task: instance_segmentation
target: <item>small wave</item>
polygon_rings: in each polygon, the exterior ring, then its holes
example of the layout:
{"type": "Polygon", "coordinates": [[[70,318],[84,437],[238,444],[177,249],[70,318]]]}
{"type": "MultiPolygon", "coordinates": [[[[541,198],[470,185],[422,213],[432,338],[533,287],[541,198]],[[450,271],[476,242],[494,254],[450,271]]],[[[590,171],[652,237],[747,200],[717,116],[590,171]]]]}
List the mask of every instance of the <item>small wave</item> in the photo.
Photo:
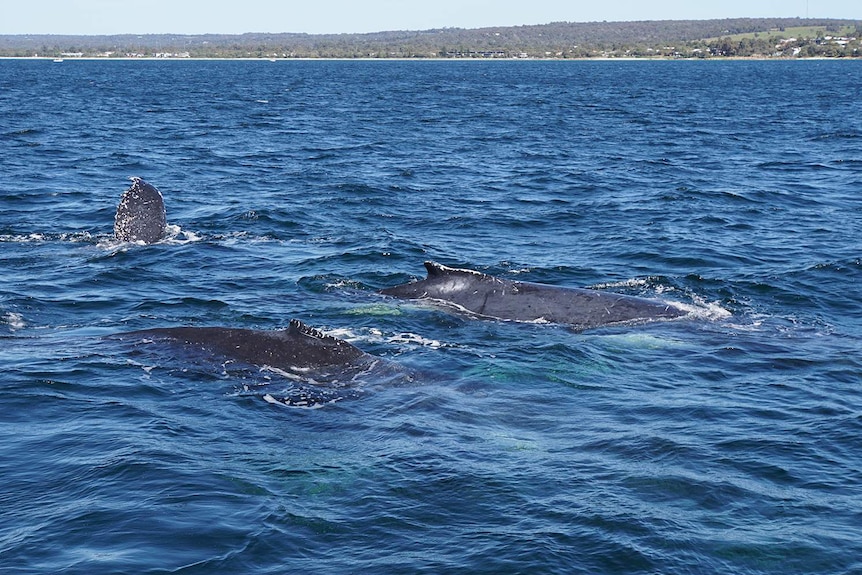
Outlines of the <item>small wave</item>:
{"type": "Polygon", "coordinates": [[[375,340],[370,340],[361,336],[352,330],[345,328],[339,328],[328,330],[317,328],[326,335],[345,340],[352,343],[358,341],[373,341],[375,340]]]}
{"type": "Polygon", "coordinates": [[[387,340],[389,343],[404,344],[421,347],[428,347],[435,349],[448,346],[448,345],[438,340],[429,338],[416,334],[406,332],[390,336],[387,340]]]}
{"type": "Polygon", "coordinates": [[[18,313],[12,312],[8,312],[2,316],[3,323],[7,324],[11,330],[15,330],[22,329],[27,326],[22,315],[18,313]]]}
{"type": "Polygon", "coordinates": [[[19,235],[13,234],[6,234],[0,235],[0,242],[17,243],[32,243],[45,241],[45,235],[36,233],[32,233],[30,234],[19,235]]]}
{"type": "Polygon", "coordinates": [[[609,282],[598,284],[591,286],[591,289],[601,290],[605,289],[634,288],[646,287],[650,283],[648,279],[641,279],[633,278],[635,279],[624,280],[617,282],[609,282]]]}
{"type": "Polygon", "coordinates": [[[123,251],[129,246],[135,244],[128,242],[123,242],[119,241],[113,236],[108,236],[97,242],[96,247],[102,250],[113,253],[123,251]]]}
{"type": "Polygon", "coordinates": [[[412,375],[394,364],[378,358],[373,358],[356,365],[333,371],[293,367],[282,369],[266,366],[260,368],[260,373],[264,375],[264,381],[252,384],[244,384],[238,395],[251,395],[258,396],[268,403],[296,408],[317,409],[342,400],[358,399],[382,385],[400,384],[412,381],[412,375]]]}
{"type": "Polygon", "coordinates": [[[838,131],[836,132],[827,132],[815,135],[810,139],[813,141],[824,140],[839,139],[837,140],[862,138],[862,132],[858,131],[838,131]]]}
{"type": "Polygon", "coordinates": [[[634,278],[617,282],[610,282],[593,285],[592,289],[629,289],[636,288],[642,291],[651,291],[647,295],[687,312],[689,319],[697,319],[711,321],[717,321],[726,319],[732,316],[732,313],[717,302],[709,302],[697,294],[686,294],[691,301],[689,303],[680,301],[676,298],[672,299],[667,296],[678,292],[677,288],[660,283],[654,278],[634,278]]]}
{"type": "MultiPolygon", "coordinates": [[[[155,243],[157,244],[173,245],[183,245],[196,242],[203,241],[206,237],[193,231],[183,230],[180,226],[169,224],[166,227],[166,233],[164,238],[155,243]]],[[[97,247],[106,251],[114,252],[123,251],[132,246],[144,246],[149,245],[142,241],[132,241],[130,242],[117,240],[113,235],[104,237],[97,243],[97,247]]]]}
{"type": "Polygon", "coordinates": [[[159,243],[164,243],[172,245],[182,245],[197,242],[203,240],[203,236],[191,231],[184,230],[178,225],[167,224],[166,229],[166,237],[159,243]]]}
{"type": "Polygon", "coordinates": [[[759,331],[763,328],[765,320],[765,316],[757,316],[750,319],[749,323],[745,324],[738,322],[729,323],[725,324],[727,328],[737,332],[755,332],[759,331]]]}
{"type": "MultiPolygon", "coordinates": [[[[126,361],[127,365],[136,367],[140,367],[147,375],[151,375],[154,370],[156,369],[157,365],[149,365],[127,358],[126,361]]],[[[154,341],[150,339],[143,339],[140,343],[154,343],[154,341]]]]}
{"type": "Polygon", "coordinates": [[[15,130],[7,132],[4,135],[11,138],[24,136],[35,135],[41,134],[44,131],[40,129],[26,128],[15,130]]]}
{"type": "Polygon", "coordinates": [[[674,301],[665,301],[687,312],[690,318],[711,321],[717,321],[724,320],[731,317],[732,313],[723,307],[717,302],[708,302],[704,299],[696,295],[693,295],[691,304],[674,301]]]}
{"type": "Polygon", "coordinates": [[[364,397],[366,393],[362,386],[324,386],[290,383],[285,387],[270,383],[263,383],[256,385],[244,385],[237,395],[242,395],[259,397],[269,404],[298,409],[319,409],[344,400],[352,400],[364,397]]]}
{"type": "MultiPolygon", "coordinates": [[[[600,290],[636,290],[641,293],[644,297],[656,297],[676,292],[677,288],[664,284],[660,278],[633,278],[616,282],[607,282],[591,286],[591,289],[600,290]]],[[[668,303],[678,304],[672,301],[668,303]]]]}
{"type": "Polygon", "coordinates": [[[271,404],[289,408],[302,409],[318,409],[339,401],[344,398],[338,396],[322,401],[317,398],[303,395],[298,398],[290,398],[286,397],[279,400],[268,393],[263,395],[263,400],[271,404]]]}
{"type": "Polygon", "coordinates": [[[294,243],[298,240],[284,240],[268,235],[254,235],[246,231],[237,231],[214,235],[210,239],[221,242],[228,246],[234,246],[248,244],[263,244],[270,243],[283,244],[294,243]]]}
{"type": "Polygon", "coordinates": [[[85,231],[80,232],[54,233],[4,234],[0,234],[0,242],[17,243],[40,243],[57,241],[58,242],[88,243],[93,241],[93,235],[85,231]]]}
{"type": "Polygon", "coordinates": [[[66,241],[74,243],[90,243],[94,240],[94,236],[90,232],[84,231],[79,232],[61,233],[58,237],[59,241],[66,241]]]}
{"type": "Polygon", "coordinates": [[[533,272],[533,269],[526,267],[523,268],[513,269],[508,270],[507,273],[514,275],[527,274],[533,272]]]}
{"type": "Polygon", "coordinates": [[[371,344],[397,344],[406,345],[414,347],[427,347],[435,349],[445,347],[452,347],[452,344],[444,343],[439,340],[427,338],[423,336],[409,332],[385,333],[381,330],[376,328],[370,328],[361,333],[345,328],[340,328],[336,329],[324,331],[327,334],[353,343],[358,342],[363,342],[371,344]]]}
{"type": "MultiPolygon", "coordinates": [[[[324,286],[328,292],[330,290],[353,289],[360,289],[362,285],[358,282],[353,280],[347,279],[340,279],[335,281],[329,282],[325,282],[324,286]]],[[[365,309],[370,313],[374,311],[371,308],[376,306],[368,306],[370,307],[365,309]]]]}

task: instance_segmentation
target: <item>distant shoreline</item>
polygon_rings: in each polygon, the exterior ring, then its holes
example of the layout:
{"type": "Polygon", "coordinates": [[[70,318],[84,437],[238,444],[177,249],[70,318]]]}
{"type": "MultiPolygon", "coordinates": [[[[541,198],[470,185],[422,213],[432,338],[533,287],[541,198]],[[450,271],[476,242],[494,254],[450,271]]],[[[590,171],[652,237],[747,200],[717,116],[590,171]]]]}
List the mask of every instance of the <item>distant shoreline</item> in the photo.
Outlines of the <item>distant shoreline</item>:
{"type": "Polygon", "coordinates": [[[158,61],[175,62],[235,61],[240,62],[310,62],[314,61],[365,62],[527,62],[619,62],[648,61],[661,62],[675,61],[686,62],[737,61],[751,62],[756,61],[783,62],[790,61],[820,61],[829,60],[854,62],[860,58],[846,57],[813,56],[815,57],[712,56],[707,58],[685,58],[660,56],[620,57],[540,58],[521,58],[517,57],[503,58],[412,57],[306,57],[284,58],[249,57],[102,57],[92,56],[59,58],[36,56],[0,56],[0,60],[29,61],[43,61],[51,63],[62,63],[78,61],[127,62],[135,61],[150,62],[158,61]]]}
{"type": "Polygon", "coordinates": [[[42,34],[0,35],[0,56],[22,58],[71,59],[84,57],[98,59],[309,60],[504,60],[687,59],[737,58],[752,59],[862,58],[862,20],[815,18],[737,18],[733,19],[614,22],[555,22],[550,24],[470,29],[447,28],[416,31],[395,31],[360,34],[309,34],[287,33],[209,34],[186,35],[180,34],[57,35],[42,34]]]}

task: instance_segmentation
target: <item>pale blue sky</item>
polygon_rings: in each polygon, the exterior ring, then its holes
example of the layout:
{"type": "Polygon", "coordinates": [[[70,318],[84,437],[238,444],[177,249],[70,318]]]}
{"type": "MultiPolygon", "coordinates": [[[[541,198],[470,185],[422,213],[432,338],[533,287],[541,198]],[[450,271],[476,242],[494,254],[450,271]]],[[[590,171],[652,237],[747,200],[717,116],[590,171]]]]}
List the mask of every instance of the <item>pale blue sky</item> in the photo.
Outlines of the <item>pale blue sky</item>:
{"type": "Polygon", "coordinates": [[[447,27],[472,28],[570,21],[574,22],[636,20],[729,18],[736,17],[821,17],[862,19],[862,1],[857,0],[566,0],[3,0],[0,12],[0,34],[29,34],[212,33],[272,32],[353,33],[394,30],[419,30],[447,27]]]}

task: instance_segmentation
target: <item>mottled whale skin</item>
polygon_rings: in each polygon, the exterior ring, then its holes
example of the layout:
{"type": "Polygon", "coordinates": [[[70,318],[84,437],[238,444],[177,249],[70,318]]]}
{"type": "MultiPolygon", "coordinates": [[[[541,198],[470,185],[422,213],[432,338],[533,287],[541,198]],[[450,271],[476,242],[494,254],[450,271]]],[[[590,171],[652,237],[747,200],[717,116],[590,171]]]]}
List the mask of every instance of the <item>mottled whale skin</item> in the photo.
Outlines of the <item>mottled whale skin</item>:
{"type": "Polygon", "coordinates": [[[157,242],[165,236],[166,228],[166,211],[162,195],[157,188],[146,182],[142,178],[132,177],[132,186],[122,195],[116,211],[114,227],[114,236],[118,241],[131,242],[138,242],[148,244],[157,242]]]}
{"type": "Polygon", "coordinates": [[[325,334],[297,320],[291,320],[287,329],[270,331],[221,327],[182,327],[156,328],[118,334],[117,338],[168,340],[253,365],[280,369],[286,372],[305,372],[309,370],[324,370],[335,367],[367,365],[376,359],[348,342],[325,334]]]}
{"type": "Polygon", "coordinates": [[[685,316],[687,312],[671,304],[648,299],[588,289],[559,287],[534,283],[506,280],[472,270],[447,267],[428,260],[425,264],[428,273],[426,279],[384,289],[379,293],[399,298],[422,300],[467,312],[483,318],[526,322],[566,324],[579,331],[597,327],[640,323],[658,320],[668,320],[685,316]]]}

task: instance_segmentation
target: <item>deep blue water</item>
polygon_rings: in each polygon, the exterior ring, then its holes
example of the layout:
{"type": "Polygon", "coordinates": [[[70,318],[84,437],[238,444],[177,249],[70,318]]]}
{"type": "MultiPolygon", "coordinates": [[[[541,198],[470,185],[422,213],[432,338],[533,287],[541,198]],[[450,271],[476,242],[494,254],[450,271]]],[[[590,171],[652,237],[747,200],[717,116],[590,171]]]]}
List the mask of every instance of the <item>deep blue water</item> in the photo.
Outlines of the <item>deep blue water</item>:
{"type": "Polygon", "coordinates": [[[856,62],[434,62],[0,61],[0,562],[5,573],[861,573],[862,564],[862,68],[856,62]],[[188,324],[278,329],[295,317],[420,374],[411,385],[364,381],[351,397],[315,410],[272,405],[263,399],[293,386],[278,374],[128,345],[102,336],[151,327],[188,324]],[[423,276],[426,258],[520,280],[600,289],[679,302],[694,310],[687,320],[576,333],[562,326],[482,321],[381,297],[376,290],[423,276]],[[170,238],[153,246],[119,244],[111,237],[114,209],[131,176],[141,176],[164,193],[171,230],[170,238]]]}

